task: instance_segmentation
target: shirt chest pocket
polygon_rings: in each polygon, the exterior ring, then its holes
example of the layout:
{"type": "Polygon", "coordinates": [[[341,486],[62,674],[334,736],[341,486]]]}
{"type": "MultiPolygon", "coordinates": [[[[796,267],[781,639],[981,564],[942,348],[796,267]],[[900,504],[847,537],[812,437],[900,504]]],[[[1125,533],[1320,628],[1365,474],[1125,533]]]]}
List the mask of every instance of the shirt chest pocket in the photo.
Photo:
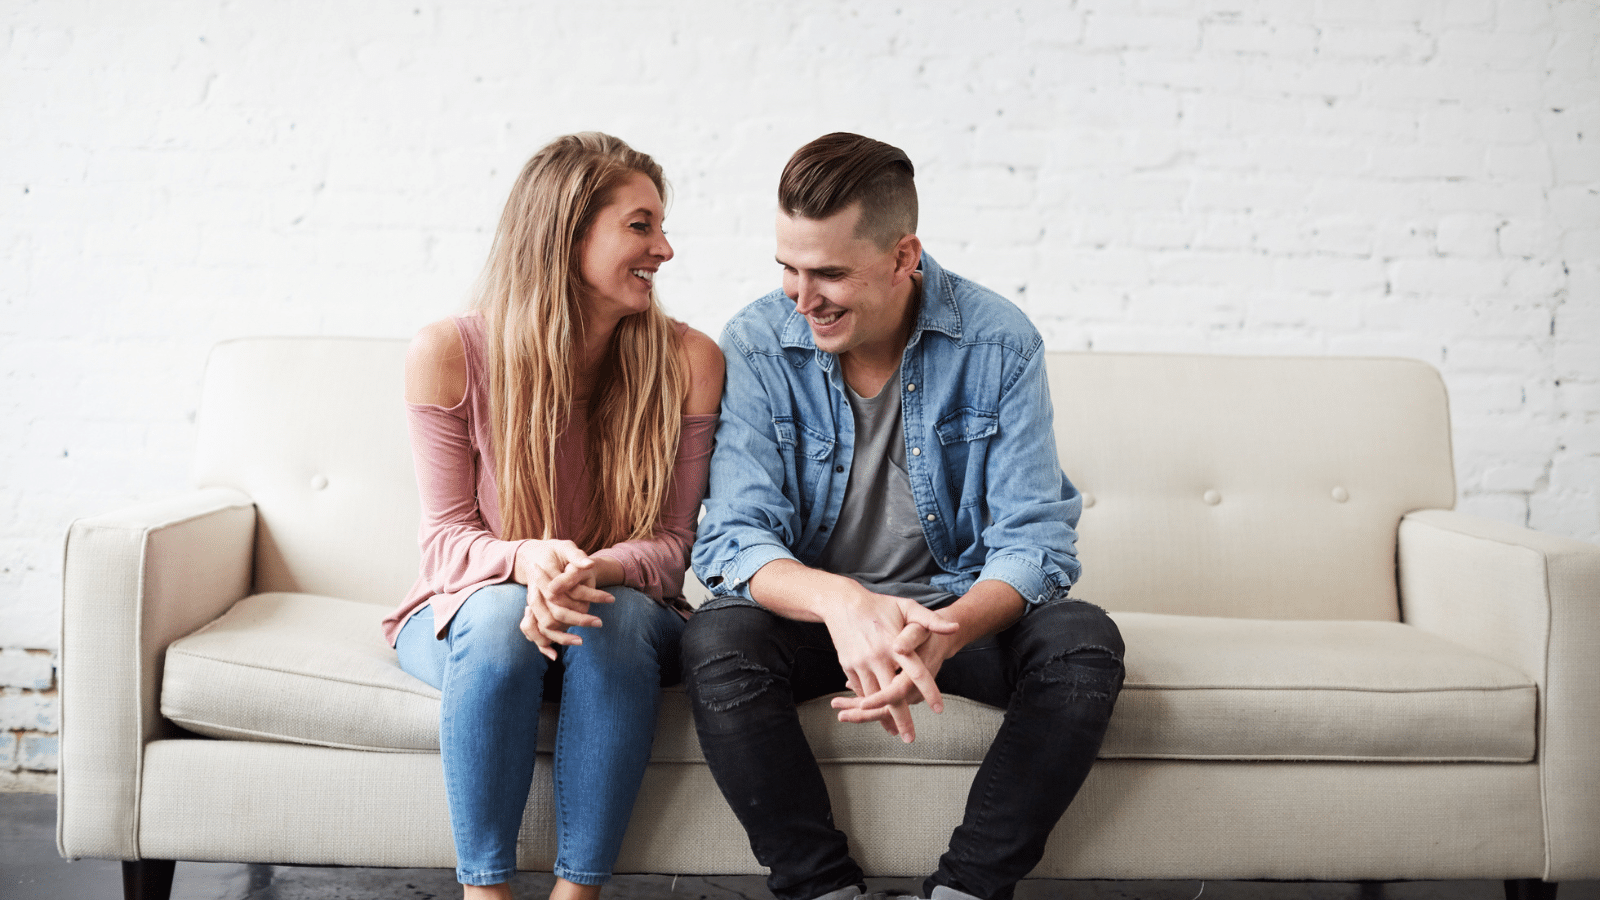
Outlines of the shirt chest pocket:
{"type": "Polygon", "coordinates": [[[990,439],[999,432],[998,417],[995,413],[969,408],[961,408],[943,417],[936,423],[935,430],[941,446],[941,468],[950,485],[960,497],[959,506],[966,507],[982,504],[986,495],[985,468],[990,439]]]}
{"type": "Polygon", "coordinates": [[[773,421],[774,433],[784,459],[786,478],[793,479],[802,489],[819,490],[834,455],[835,439],[812,429],[791,417],[775,417],[773,421]]]}

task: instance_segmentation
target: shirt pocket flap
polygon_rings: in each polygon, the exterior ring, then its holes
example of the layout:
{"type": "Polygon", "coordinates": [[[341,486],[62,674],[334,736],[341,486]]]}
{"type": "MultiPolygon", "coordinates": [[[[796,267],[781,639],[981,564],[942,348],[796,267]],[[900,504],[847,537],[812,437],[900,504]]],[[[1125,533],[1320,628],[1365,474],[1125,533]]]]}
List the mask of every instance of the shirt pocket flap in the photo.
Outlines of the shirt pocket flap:
{"type": "Polygon", "coordinates": [[[777,441],[780,446],[796,448],[802,455],[814,460],[825,461],[832,456],[835,440],[810,428],[790,417],[774,417],[773,424],[777,441]]]}
{"type": "Polygon", "coordinates": [[[954,411],[937,422],[936,431],[941,444],[946,446],[957,443],[971,442],[990,437],[998,432],[998,416],[994,413],[986,412],[969,408],[964,408],[954,411]]]}

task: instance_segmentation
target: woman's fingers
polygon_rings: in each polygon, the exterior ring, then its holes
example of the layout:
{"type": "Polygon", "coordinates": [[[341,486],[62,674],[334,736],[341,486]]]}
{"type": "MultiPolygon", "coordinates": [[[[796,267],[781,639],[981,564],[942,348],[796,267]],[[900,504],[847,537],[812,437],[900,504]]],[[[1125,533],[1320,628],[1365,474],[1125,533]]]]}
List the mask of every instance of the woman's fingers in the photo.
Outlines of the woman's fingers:
{"type": "MultiPolygon", "coordinates": [[[[535,591],[531,591],[520,628],[526,638],[539,645],[541,653],[555,660],[554,645],[573,646],[583,644],[580,637],[564,630],[569,626],[559,620],[554,608],[535,591]]],[[[573,611],[563,610],[569,614],[573,611]]]]}
{"type": "Polygon", "coordinates": [[[551,643],[537,623],[532,607],[527,607],[520,623],[519,628],[527,640],[536,644],[540,653],[553,661],[556,659],[556,652],[551,643]]]}
{"type": "Polygon", "coordinates": [[[564,628],[577,626],[584,627],[602,627],[602,620],[586,612],[587,604],[580,604],[584,608],[571,607],[559,602],[552,602],[547,605],[553,621],[560,627],[564,628]]]}
{"type": "Polygon", "coordinates": [[[580,585],[587,585],[593,588],[595,567],[594,561],[587,556],[578,561],[566,562],[550,576],[549,583],[559,590],[567,590],[580,585]]]}

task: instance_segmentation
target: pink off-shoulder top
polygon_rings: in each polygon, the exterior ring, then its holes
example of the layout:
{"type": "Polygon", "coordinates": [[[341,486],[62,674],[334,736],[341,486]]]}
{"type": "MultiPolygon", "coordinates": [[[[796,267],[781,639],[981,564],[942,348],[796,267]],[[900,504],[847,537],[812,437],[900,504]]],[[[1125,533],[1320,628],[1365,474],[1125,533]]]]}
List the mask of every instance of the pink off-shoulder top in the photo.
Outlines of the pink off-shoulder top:
{"type": "MultiPolygon", "coordinates": [[[[468,387],[462,400],[453,407],[408,403],[409,430],[422,509],[419,537],[422,554],[419,578],[401,605],[383,620],[383,634],[392,647],[405,621],[422,606],[432,604],[436,634],[441,635],[465,599],[478,588],[510,580],[519,542],[498,539],[502,526],[496,486],[485,347],[485,324],[480,315],[470,314],[454,319],[464,344],[468,387]]],[[[625,541],[591,555],[616,560],[624,571],[624,584],[666,604],[680,596],[700,504],[705,492],[717,415],[685,415],[668,499],[655,535],[647,539],[625,541]]],[[[588,486],[583,464],[585,435],[581,419],[576,419],[559,440],[557,455],[559,535],[575,534],[582,522],[588,486]]],[[[688,328],[677,322],[680,335],[688,328]]]]}

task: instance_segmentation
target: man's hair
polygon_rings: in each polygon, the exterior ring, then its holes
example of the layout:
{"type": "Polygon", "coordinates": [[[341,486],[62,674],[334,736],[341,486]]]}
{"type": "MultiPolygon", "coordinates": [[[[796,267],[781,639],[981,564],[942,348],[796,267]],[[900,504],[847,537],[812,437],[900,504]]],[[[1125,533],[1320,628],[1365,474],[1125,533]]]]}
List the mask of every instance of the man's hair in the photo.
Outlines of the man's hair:
{"type": "Polygon", "coordinates": [[[856,237],[866,238],[885,251],[904,235],[916,233],[918,210],[913,164],[902,150],[882,142],[851,133],[839,132],[822,136],[797,150],[787,164],[780,179],[778,198],[780,208],[786,215],[816,220],[825,219],[859,201],[863,210],[855,230],[856,237]]]}

